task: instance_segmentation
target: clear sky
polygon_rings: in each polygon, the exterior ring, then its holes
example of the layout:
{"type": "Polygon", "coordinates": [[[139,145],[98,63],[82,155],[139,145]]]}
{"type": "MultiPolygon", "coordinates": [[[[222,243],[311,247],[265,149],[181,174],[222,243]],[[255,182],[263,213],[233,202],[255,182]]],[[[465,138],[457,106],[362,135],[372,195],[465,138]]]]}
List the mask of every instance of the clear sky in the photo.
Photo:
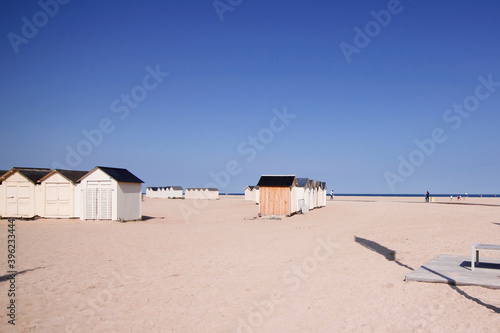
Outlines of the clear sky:
{"type": "Polygon", "coordinates": [[[222,192],[242,192],[245,185],[254,185],[262,174],[289,174],[321,180],[337,193],[493,193],[500,193],[500,141],[500,3],[496,1],[413,0],[389,1],[264,1],[234,0],[110,1],[44,0],[40,1],[1,1],[0,6],[0,54],[1,170],[17,166],[90,170],[96,165],[127,168],[144,181],[146,186],[180,185],[184,187],[201,187],[217,182],[222,192]]]}

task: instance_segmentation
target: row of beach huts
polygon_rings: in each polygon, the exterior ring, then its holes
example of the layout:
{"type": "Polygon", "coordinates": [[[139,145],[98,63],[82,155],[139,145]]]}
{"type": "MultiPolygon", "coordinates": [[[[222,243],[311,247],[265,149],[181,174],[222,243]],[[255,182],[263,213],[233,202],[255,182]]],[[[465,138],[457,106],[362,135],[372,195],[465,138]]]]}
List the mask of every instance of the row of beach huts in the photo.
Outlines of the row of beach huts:
{"type": "MultiPolygon", "coordinates": [[[[0,171],[0,217],[31,218],[37,216],[48,218],[79,218],[83,220],[114,220],[119,221],[138,220],[142,218],[142,187],[143,181],[126,169],[97,166],[90,171],[82,171],[40,168],[23,168],[15,167],[7,171],[0,171]]],[[[326,205],[326,183],[305,178],[297,178],[291,174],[284,176],[261,176],[257,185],[245,187],[245,200],[254,202],[259,205],[259,215],[264,216],[286,215],[290,216],[299,212],[303,213],[326,205]]],[[[146,187],[146,198],[179,198],[199,200],[219,200],[219,190],[215,188],[188,188],[184,189],[180,186],[167,186],[163,187],[146,187]]]]}
{"type": "Polygon", "coordinates": [[[142,185],[143,181],[125,169],[98,166],[90,171],[81,171],[40,168],[21,168],[15,167],[7,171],[0,171],[0,216],[5,217],[31,218],[37,216],[48,218],[79,218],[83,220],[109,220],[124,221],[141,219],[142,185]]]}
{"type": "Polygon", "coordinates": [[[284,175],[282,176],[272,175],[262,176],[256,186],[247,186],[245,189],[245,200],[259,204],[260,216],[274,216],[285,215],[289,216],[298,213],[305,213],[313,209],[326,206],[327,190],[326,183],[306,178],[298,178],[293,175],[284,175]]]}
{"type": "Polygon", "coordinates": [[[183,190],[182,186],[167,186],[163,187],[146,187],[146,197],[149,198],[177,199],[183,198],[186,199],[194,199],[219,200],[219,190],[216,188],[187,188],[183,190]]]}

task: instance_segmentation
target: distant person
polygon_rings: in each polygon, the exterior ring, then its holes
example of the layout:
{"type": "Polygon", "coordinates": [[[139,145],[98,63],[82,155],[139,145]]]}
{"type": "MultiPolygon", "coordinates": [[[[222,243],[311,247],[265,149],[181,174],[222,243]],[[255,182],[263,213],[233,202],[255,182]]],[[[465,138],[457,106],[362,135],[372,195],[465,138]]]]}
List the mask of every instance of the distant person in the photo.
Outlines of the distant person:
{"type": "Polygon", "coordinates": [[[452,201],[453,200],[453,196],[450,196],[450,200],[452,201]]]}
{"type": "Polygon", "coordinates": [[[334,197],[334,193],[332,189],[331,191],[331,199],[332,201],[334,197]]]}
{"type": "Polygon", "coordinates": [[[426,196],[426,202],[429,202],[430,195],[429,191],[427,191],[426,196]]]}

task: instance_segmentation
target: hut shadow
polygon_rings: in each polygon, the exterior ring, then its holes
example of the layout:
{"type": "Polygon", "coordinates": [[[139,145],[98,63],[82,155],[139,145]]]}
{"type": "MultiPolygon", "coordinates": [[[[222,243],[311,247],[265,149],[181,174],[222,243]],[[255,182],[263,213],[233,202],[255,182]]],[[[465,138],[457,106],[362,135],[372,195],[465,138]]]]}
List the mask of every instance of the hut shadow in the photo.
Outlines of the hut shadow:
{"type": "MultiPolygon", "coordinates": [[[[393,261],[400,266],[404,267],[410,270],[414,271],[413,268],[395,259],[396,251],[390,249],[384,246],[373,241],[355,236],[355,241],[365,247],[379,254],[384,256],[388,261],[393,261]]],[[[455,280],[440,273],[426,267],[427,266],[422,266],[422,268],[445,279],[450,287],[459,294],[467,299],[472,301],[495,312],[496,313],[500,313],[500,308],[490,304],[485,303],[479,299],[471,296],[457,286],[455,280]]],[[[489,268],[494,268],[498,269],[500,265],[496,264],[481,263],[478,267],[489,268]]],[[[470,267],[471,263],[470,261],[464,261],[460,266],[466,266],[470,267]]]]}
{"type": "Polygon", "coordinates": [[[164,217],[156,217],[152,216],[142,215],[141,221],[147,221],[151,220],[164,219],[164,217]]]}
{"type": "MultiPolygon", "coordinates": [[[[11,279],[13,274],[9,274],[1,276],[0,277],[0,283],[7,281],[11,279]]],[[[19,271],[15,273],[16,276],[27,272],[34,271],[45,267],[36,267],[38,268],[23,270],[24,271],[19,271]]]]}
{"type": "Polygon", "coordinates": [[[500,223],[494,222],[492,222],[493,224],[498,225],[500,226],[500,223]]]}

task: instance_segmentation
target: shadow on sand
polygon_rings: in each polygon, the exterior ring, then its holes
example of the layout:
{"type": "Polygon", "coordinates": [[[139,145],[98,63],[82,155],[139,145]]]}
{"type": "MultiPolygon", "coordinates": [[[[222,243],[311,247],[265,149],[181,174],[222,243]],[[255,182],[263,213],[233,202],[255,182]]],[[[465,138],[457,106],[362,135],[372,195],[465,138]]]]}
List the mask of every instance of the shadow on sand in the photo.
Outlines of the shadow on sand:
{"type": "MultiPolygon", "coordinates": [[[[396,255],[396,251],[388,248],[380,244],[373,241],[355,236],[355,241],[365,247],[385,257],[388,261],[393,261],[397,264],[413,271],[414,269],[407,265],[395,259],[396,255]]],[[[426,270],[443,278],[447,281],[448,286],[459,294],[467,299],[472,301],[495,312],[496,313],[500,313],[500,308],[490,304],[485,303],[479,299],[471,296],[457,286],[455,280],[428,268],[424,266],[421,267],[426,270]]],[[[461,266],[463,265],[467,265],[467,262],[463,262],[461,266]]],[[[468,262],[469,266],[470,268],[470,262],[468,262]]]]}
{"type": "MultiPolygon", "coordinates": [[[[13,274],[10,274],[6,275],[0,276],[0,283],[10,280],[13,274]]],[[[21,271],[16,272],[16,276],[27,272],[37,270],[45,267],[36,267],[38,268],[30,269],[29,269],[21,271]]]]}

